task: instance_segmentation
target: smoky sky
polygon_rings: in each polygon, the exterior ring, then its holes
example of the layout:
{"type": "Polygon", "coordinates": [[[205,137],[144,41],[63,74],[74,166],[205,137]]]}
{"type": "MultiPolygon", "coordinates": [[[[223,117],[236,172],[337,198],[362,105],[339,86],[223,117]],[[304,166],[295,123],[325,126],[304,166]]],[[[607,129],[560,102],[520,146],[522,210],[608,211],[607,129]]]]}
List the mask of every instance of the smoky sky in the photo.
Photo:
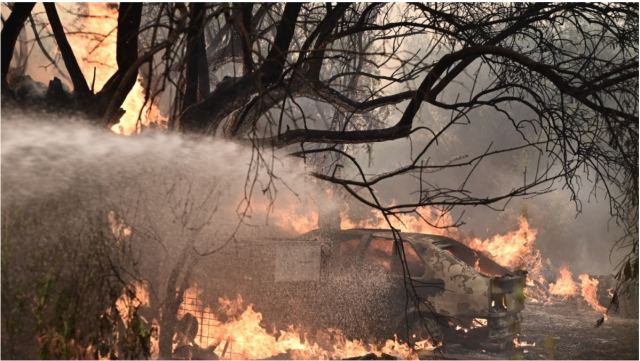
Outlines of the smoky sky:
{"type": "MultiPolygon", "coordinates": [[[[503,212],[480,206],[472,207],[457,207],[452,213],[455,219],[461,215],[464,224],[459,230],[464,234],[483,238],[517,229],[519,215],[525,215],[529,220],[530,225],[538,230],[536,242],[545,258],[549,258],[556,267],[567,265],[575,272],[587,272],[593,274],[609,274],[613,272],[623,252],[617,251],[610,257],[611,246],[623,235],[623,231],[610,216],[609,202],[601,188],[596,194],[591,193],[593,184],[588,175],[580,172],[581,188],[578,194],[581,203],[577,206],[571,199],[571,194],[562,181],[555,182],[550,193],[532,197],[514,199],[507,203],[501,201],[497,206],[506,208],[503,212]]],[[[436,164],[458,159],[463,160],[480,154],[491,146],[492,150],[516,146],[523,143],[521,136],[506,116],[494,109],[482,108],[469,113],[469,117],[447,131],[422,159],[436,164]]],[[[466,187],[476,196],[497,196],[523,184],[525,169],[530,177],[536,168],[540,153],[533,149],[526,149],[491,157],[483,160],[470,177],[466,187]]],[[[432,137],[429,132],[419,132],[406,139],[373,144],[371,155],[364,153],[359,154],[360,164],[366,167],[366,172],[373,174],[388,171],[407,164],[432,137]]],[[[400,203],[417,199],[418,181],[414,176],[403,176],[381,183],[376,189],[379,197],[389,202],[400,203]]],[[[423,103],[413,126],[427,126],[436,131],[450,118],[451,113],[423,103]]],[[[425,179],[438,186],[456,188],[464,179],[471,168],[425,174],[425,179]]],[[[461,76],[460,85],[452,87],[442,98],[454,99],[458,93],[468,95],[470,81],[461,76]]],[[[514,119],[525,119],[533,115],[520,107],[513,106],[504,108],[514,119]]],[[[387,122],[392,125],[398,120],[407,102],[397,107],[391,114],[387,122]]],[[[485,75],[480,75],[476,87],[480,88],[490,79],[485,75]]],[[[528,136],[536,136],[533,128],[520,129],[528,136]]],[[[543,156],[542,161],[550,161],[543,156]]]]}
{"type": "MultiPolygon", "coordinates": [[[[516,199],[508,203],[504,212],[494,211],[486,207],[472,207],[456,208],[453,213],[456,218],[464,212],[461,232],[483,238],[516,229],[518,216],[524,214],[529,218],[531,226],[538,230],[537,243],[544,257],[548,257],[556,266],[566,264],[576,272],[587,272],[597,274],[611,273],[622,253],[615,253],[612,262],[609,257],[612,244],[624,233],[609,215],[609,204],[602,191],[596,197],[590,196],[591,184],[583,174],[583,189],[579,192],[582,203],[581,213],[576,213],[576,206],[570,199],[571,194],[560,181],[554,185],[554,192],[533,198],[516,199]]],[[[471,157],[487,149],[491,145],[495,149],[517,145],[522,140],[506,116],[493,109],[484,108],[469,114],[469,122],[462,121],[444,134],[438,143],[422,158],[436,163],[471,157]]],[[[530,149],[493,157],[483,161],[469,180],[468,187],[477,196],[498,195],[515,186],[522,185],[524,169],[534,170],[538,154],[530,149]]],[[[411,138],[372,144],[370,156],[362,147],[351,147],[367,172],[372,174],[391,170],[408,163],[411,158],[431,138],[429,132],[413,133],[411,138]]],[[[404,175],[381,183],[375,188],[379,196],[388,203],[415,200],[419,182],[413,177],[404,175]]],[[[424,103],[414,122],[416,126],[428,126],[435,130],[449,119],[450,113],[424,103]]],[[[332,106],[300,98],[306,115],[317,115],[318,121],[314,123],[310,116],[310,127],[323,128],[333,113],[332,106]]],[[[469,168],[428,174],[429,181],[439,186],[456,187],[466,175],[469,168]]],[[[468,95],[473,81],[469,74],[462,74],[445,92],[443,99],[451,101],[461,94],[463,99],[468,95]]],[[[30,53],[27,74],[42,82],[50,80],[51,75],[40,67],[45,61],[40,51],[30,53]]],[[[404,102],[388,109],[389,115],[382,121],[388,125],[394,124],[408,103],[404,102]]],[[[425,38],[418,36],[404,42],[402,51],[421,48],[425,38]]],[[[522,108],[512,107],[506,109],[515,119],[533,116],[522,108]]],[[[399,63],[392,61],[380,70],[384,76],[397,70],[399,63]]],[[[386,89],[386,94],[407,90],[407,84],[393,84],[386,89]]],[[[488,73],[481,73],[475,88],[480,89],[491,80],[488,73]]],[[[211,75],[213,83],[231,72],[226,67],[211,75]]],[[[245,177],[240,163],[233,173],[239,183],[245,177]]],[[[346,198],[355,210],[358,202],[350,198],[346,198]]],[[[411,82],[411,89],[415,89],[422,79],[411,82]]],[[[292,183],[298,183],[303,176],[299,175],[292,183]]],[[[52,46],[48,39],[44,39],[48,47],[52,46]]],[[[312,198],[322,198],[310,192],[312,198]]],[[[476,63],[468,67],[473,70],[476,63]]]]}

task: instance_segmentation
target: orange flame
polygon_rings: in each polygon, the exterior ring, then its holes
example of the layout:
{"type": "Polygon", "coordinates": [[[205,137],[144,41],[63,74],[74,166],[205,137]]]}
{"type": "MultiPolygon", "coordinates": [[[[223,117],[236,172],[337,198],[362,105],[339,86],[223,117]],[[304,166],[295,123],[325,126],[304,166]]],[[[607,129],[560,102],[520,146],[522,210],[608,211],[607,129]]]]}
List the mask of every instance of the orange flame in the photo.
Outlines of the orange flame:
{"type": "Polygon", "coordinates": [[[560,276],[555,283],[551,283],[549,286],[549,290],[550,294],[558,296],[565,300],[572,296],[577,295],[577,286],[573,279],[573,274],[568,268],[563,266],[560,270],[560,276]]]}
{"type": "MultiPolygon", "coordinates": [[[[220,297],[218,311],[224,314],[226,322],[222,322],[210,307],[196,307],[195,314],[207,316],[199,320],[198,333],[201,347],[216,346],[216,352],[222,359],[256,359],[267,358],[286,354],[293,359],[341,359],[373,353],[380,355],[384,353],[404,359],[417,359],[417,354],[410,346],[395,339],[386,340],[380,344],[367,343],[361,340],[350,340],[339,330],[327,329],[322,332],[333,340],[330,346],[321,346],[316,342],[310,342],[301,330],[291,325],[284,330],[270,332],[261,325],[262,314],[254,310],[252,305],[244,306],[242,297],[238,296],[235,300],[220,297]]],[[[422,340],[416,347],[426,350],[433,350],[442,345],[428,340],[422,340]]],[[[189,288],[185,299],[193,297],[202,291],[197,288],[189,288]]],[[[182,307],[179,314],[180,318],[187,312],[182,307]]]]}
{"type": "Polygon", "coordinates": [[[139,282],[134,282],[127,286],[127,290],[116,300],[115,305],[120,316],[127,326],[132,316],[131,312],[139,307],[149,305],[149,294],[145,285],[139,282]]]}
{"type": "Polygon", "coordinates": [[[589,277],[587,274],[581,274],[577,277],[581,280],[581,295],[590,306],[597,312],[605,314],[607,310],[604,306],[600,305],[597,299],[597,291],[599,282],[597,279],[589,277]]]}
{"type": "Polygon", "coordinates": [[[518,220],[519,226],[517,230],[511,231],[504,234],[499,234],[487,239],[483,240],[476,238],[464,241],[469,247],[477,251],[483,252],[499,264],[510,269],[524,269],[528,271],[526,294],[533,302],[544,302],[548,297],[545,286],[547,282],[543,274],[543,267],[542,256],[539,250],[535,246],[535,241],[537,234],[537,229],[531,227],[528,221],[524,216],[520,216],[518,220]]]}
{"type": "MultiPolygon", "coordinates": [[[[431,208],[424,208],[413,213],[403,213],[389,217],[393,226],[403,232],[422,233],[441,235],[456,236],[456,229],[444,228],[454,223],[449,213],[443,213],[431,208]]],[[[296,234],[302,234],[318,228],[319,214],[315,208],[293,202],[289,203],[279,202],[269,213],[269,218],[278,227],[296,234]]],[[[346,211],[340,212],[340,229],[364,228],[383,229],[388,229],[389,225],[379,211],[371,210],[369,217],[363,220],[357,221],[351,219],[346,211]]],[[[253,200],[252,210],[266,213],[267,203],[253,200]]],[[[330,199],[333,195],[327,191],[327,195],[330,199]]]]}
{"type": "Polygon", "coordinates": [[[540,253],[534,247],[535,240],[537,235],[537,230],[530,227],[527,219],[523,215],[519,219],[519,229],[502,235],[496,235],[489,239],[483,240],[476,238],[466,242],[470,247],[478,251],[484,252],[500,265],[511,268],[523,267],[530,261],[538,262],[537,257],[540,253]]]}
{"type": "MultiPolygon", "coordinates": [[[[420,210],[414,211],[418,214],[410,213],[403,213],[388,217],[393,227],[403,232],[420,233],[424,233],[440,235],[452,235],[453,230],[444,227],[453,224],[450,214],[441,212],[432,208],[425,207],[420,210]]],[[[341,229],[362,228],[380,228],[382,229],[389,228],[387,221],[381,216],[379,211],[372,210],[368,219],[363,220],[358,222],[351,220],[346,212],[341,212],[341,229]]]]}
{"type": "MultiPolygon", "coordinates": [[[[116,7],[108,3],[85,3],[89,17],[82,18],[82,28],[81,32],[69,35],[69,42],[73,48],[80,67],[89,85],[94,84],[94,92],[100,90],[117,68],[116,56],[117,28],[117,22],[118,12],[116,7]]],[[[119,122],[112,127],[112,131],[126,135],[133,134],[139,131],[138,115],[142,108],[140,120],[141,125],[147,125],[152,122],[160,123],[165,121],[156,107],[147,105],[143,108],[145,97],[145,92],[139,77],[124,101],[122,107],[125,111],[119,122]]]]}
{"type": "Polygon", "coordinates": [[[294,232],[296,234],[302,234],[318,228],[319,213],[315,210],[306,208],[302,206],[297,207],[291,206],[274,208],[269,216],[274,222],[280,228],[294,232]]]}

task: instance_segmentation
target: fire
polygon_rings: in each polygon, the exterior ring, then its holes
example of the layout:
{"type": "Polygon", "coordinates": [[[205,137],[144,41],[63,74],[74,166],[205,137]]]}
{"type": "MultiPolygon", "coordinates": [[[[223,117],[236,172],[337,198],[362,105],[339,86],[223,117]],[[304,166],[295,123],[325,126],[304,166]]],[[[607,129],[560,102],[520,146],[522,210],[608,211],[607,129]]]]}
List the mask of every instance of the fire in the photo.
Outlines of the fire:
{"type": "Polygon", "coordinates": [[[302,234],[318,228],[319,215],[317,211],[301,206],[297,207],[291,206],[274,208],[269,216],[274,222],[280,228],[294,232],[296,234],[302,234]]]}
{"type": "Polygon", "coordinates": [[[531,227],[528,221],[524,216],[520,216],[518,220],[519,229],[502,234],[499,234],[484,240],[477,238],[464,241],[469,247],[477,251],[483,252],[499,264],[510,269],[524,269],[528,271],[526,293],[530,300],[537,302],[544,302],[548,297],[546,287],[547,281],[543,274],[543,259],[541,253],[535,246],[535,242],[537,234],[537,229],[531,227]]]}
{"type": "Polygon", "coordinates": [[[606,307],[600,305],[597,299],[597,291],[599,282],[597,279],[589,277],[587,274],[581,274],[577,277],[581,280],[581,294],[585,301],[597,312],[605,314],[607,311],[606,307]]]}
{"type": "Polygon", "coordinates": [[[511,268],[523,267],[532,261],[539,262],[539,251],[533,247],[537,234],[537,230],[530,227],[528,220],[522,216],[519,219],[519,229],[502,235],[498,234],[489,239],[483,240],[475,238],[467,242],[468,246],[478,251],[484,252],[489,255],[492,259],[501,265],[511,268]]]}
{"type": "Polygon", "coordinates": [[[573,275],[571,271],[566,267],[562,267],[560,270],[560,276],[555,283],[551,283],[549,286],[549,290],[550,294],[558,296],[565,300],[572,296],[577,295],[577,286],[573,279],[573,275]]]}
{"type": "Polygon", "coordinates": [[[482,270],[480,266],[480,258],[476,251],[475,253],[474,251],[475,258],[476,256],[476,261],[474,263],[474,270],[479,273],[482,273],[482,270]]]}
{"type": "MultiPolygon", "coordinates": [[[[453,229],[443,228],[454,223],[448,213],[444,213],[432,208],[425,207],[420,210],[414,211],[418,214],[410,213],[402,213],[395,215],[389,217],[393,227],[403,232],[424,233],[440,235],[452,235],[453,229]]],[[[341,212],[341,229],[362,228],[380,228],[382,229],[389,228],[387,221],[381,216],[379,211],[373,209],[370,214],[369,218],[358,222],[351,220],[346,212],[341,212]]]]}
{"type": "MultiPolygon", "coordinates": [[[[116,56],[117,28],[117,22],[118,12],[116,7],[108,3],[86,3],[88,17],[82,18],[81,33],[69,34],[68,38],[81,69],[89,85],[94,84],[94,92],[100,90],[117,68],[116,56]]],[[[155,107],[144,106],[145,92],[139,76],[137,81],[129,93],[122,106],[126,112],[112,128],[114,132],[127,135],[137,133],[140,129],[138,122],[138,114],[142,108],[141,124],[146,125],[152,122],[159,122],[164,121],[155,107]]]]}
{"type": "MultiPolygon", "coordinates": [[[[536,302],[552,303],[551,295],[559,296],[563,301],[578,294],[578,287],[573,278],[572,272],[566,267],[561,267],[559,277],[555,283],[548,284],[542,272],[543,268],[542,256],[539,250],[535,248],[535,241],[537,234],[537,229],[531,227],[527,219],[521,215],[519,219],[519,229],[484,240],[476,238],[466,242],[468,246],[478,251],[484,252],[498,263],[511,269],[518,268],[526,269],[528,272],[526,294],[531,301],[536,302]]],[[[597,294],[598,280],[591,278],[586,274],[580,274],[579,278],[581,282],[580,289],[580,294],[591,307],[598,312],[606,313],[606,308],[599,304],[597,300],[597,294]]]]}
{"type": "Polygon", "coordinates": [[[142,306],[149,306],[149,294],[144,284],[138,282],[134,282],[127,286],[127,290],[117,299],[115,304],[117,310],[125,324],[128,325],[132,315],[132,311],[142,306]]]}
{"type": "MultiPolygon", "coordinates": [[[[278,202],[270,211],[268,202],[259,200],[252,200],[252,207],[253,211],[268,213],[270,219],[276,226],[299,235],[318,228],[319,214],[314,208],[295,201],[289,202],[278,202]]],[[[454,223],[450,215],[431,208],[425,207],[415,213],[402,213],[389,217],[393,226],[403,232],[423,233],[441,235],[456,236],[456,230],[446,227],[454,223]]],[[[389,225],[379,211],[372,209],[368,218],[358,221],[352,220],[346,211],[340,212],[340,229],[364,228],[383,229],[388,229],[389,225]]],[[[333,198],[333,194],[327,190],[326,194],[329,199],[333,198]]]]}
{"type": "MultiPolygon", "coordinates": [[[[417,359],[417,350],[411,348],[408,344],[398,341],[397,338],[386,340],[380,344],[367,343],[361,340],[349,340],[340,330],[328,329],[319,332],[319,342],[310,341],[302,330],[291,325],[285,330],[275,331],[269,331],[261,325],[262,314],[254,310],[251,304],[245,307],[241,295],[234,300],[223,298],[218,299],[218,313],[208,306],[192,308],[188,311],[203,316],[199,319],[198,332],[199,337],[194,341],[201,347],[215,346],[216,355],[222,359],[262,359],[276,356],[280,358],[284,355],[296,359],[341,359],[373,353],[380,355],[384,353],[404,359],[417,359]],[[217,314],[222,314],[225,321],[221,321],[217,314]]],[[[416,344],[419,350],[434,350],[442,345],[429,340],[422,340],[416,344]]],[[[186,300],[201,292],[195,287],[187,290],[186,300]]],[[[183,317],[187,312],[188,307],[182,307],[179,313],[179,317],[183,317]]]]}
{"type": "Polygon", "coordinates": [[[520,341],[518,337],[515,337],[513,340],[514,347],[516,348],[531,347],[535,347],[535,342],[520,341]]]}
{"type": "MultiPolygon", "coordinates": [[[[560,276],[556,282],[549,285],[549,293],[553,295],[560,296],[564,301],[570,297],[577,295],[578,287],[573,279],[573,275],[566,266],[560,269],[560,276]]],[[[597,312],[605,314],[605,320],[607,310],[605,306],[600,305],[597,298],[597,293],[599,282],[597,279],[589,277],[587,274],[580,274],[578,277],[581,283],[580,286],[580,294],[585,301],[597,312]]]]}

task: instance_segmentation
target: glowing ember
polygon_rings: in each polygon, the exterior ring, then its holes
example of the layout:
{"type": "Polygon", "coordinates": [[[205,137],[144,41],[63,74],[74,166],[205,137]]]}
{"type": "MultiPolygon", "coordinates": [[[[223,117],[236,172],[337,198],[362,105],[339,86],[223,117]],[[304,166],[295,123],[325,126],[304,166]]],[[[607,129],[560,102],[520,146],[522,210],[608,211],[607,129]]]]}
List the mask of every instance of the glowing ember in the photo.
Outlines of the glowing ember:
{"type": "Polygon", "coordinates": [[[560,275],[556,282],[549,285],[549,290],[550,294],[558,296],[565,300],[572,296],[576,295],[578,289],[576,284],[573,279],[573,275],[571,271],[566,267],[562,267],[560,270],[560,275]]]}
{"type": "Polygon", "coordinates": [[[487,325],[488,323],[488,320],[487,319],[479,318],[474,318],[472,322],[472,323],[471,329],[488,326],[487,325]]]}
{"type": "Polygon", "coordinates": [[[455,331],[459,331],[463,333],[467,333],[472,330],[475,329],[487,326],[488,322],[487,319],[479,318],[474,318],[469,326],[465,327],[455,323],[453,321],[449,321],[449,326],[455,329],[455,331]]]}
{"type": "MultiPolygon", "coordinates": [[[[417,350],[434,350],[442,345],[428,340],[423,340],[416,343],[416,350],[412,349],[409,345],[401,342],[397,338],[386,340],[380,344],[367,343],[361,340],[350,340],[340,330],[330,329],[322,331],[332,342],[330,347],[322,347],[318,343],[309,341],[304,333],[295,327],[290,325],[286,330],[275,331],[269,331],[261,325],[262,314],[254,310],[252,305],[244,306],[242,297],[238,296],[235,300],[223,298],[218,299],[218,313],[222,313],[227,322],[222,322],[211,308],[207,307],[202,308],[197,314],[207,314],[209,319],[205,324],[199,319],[198,335],[203,335],[199,340],[205,339],[208,344],[198,345],[204,347],[212,345],[216,347],[216,353],[223,359],[259,359],[285,355],[295,359],[341,359],[373,353],[380,355],[384,353],[404,359],[417,359],[417,350]]],[[[193,288],[187,290],[187,297],[199,293],[199,289],[193,288]]],[[[180,311],[180,317],[184,316],[185,311],[180,311]]]]}
{"type": "Polygon", "coordinates": [[[132,231],[131,227],[127,226],[121,218],[113,211],[109,211],[107,215],[107,219],[109,223],[112,233],[117,240],[121,240],[132,235],[132,231]]]}
{"type": "Polygon", "coordinates": [[[513,343],[515,348],[531,347],[535,347],[535,342],[520,341],[518,337],[517,337],[513,339],[513,343]]]}
{"type": "Polygon", "coordinates": [[[600,305],[597,299],[597,291],[599,282],[596,278],[591,278],[586,274],[581,274],[577,277],[581,280],[581,295],[590,306],[597,312],[605,314],[607,310],[604,306],[600,305]]]}
{"type": "Polygon", "coordinates": [[[482,270],[480,266],[480,258],[477,252],[474,252],[476,259],[474,263],[474,270],[479,273],[482,273],[482,270]]]}

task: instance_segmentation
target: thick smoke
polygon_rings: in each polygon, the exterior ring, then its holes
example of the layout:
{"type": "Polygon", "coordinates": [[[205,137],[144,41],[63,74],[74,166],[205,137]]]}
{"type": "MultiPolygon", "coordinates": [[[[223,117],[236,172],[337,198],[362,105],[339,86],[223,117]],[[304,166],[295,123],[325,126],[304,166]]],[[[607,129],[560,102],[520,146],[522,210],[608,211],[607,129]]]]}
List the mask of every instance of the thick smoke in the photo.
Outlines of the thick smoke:
{"type": "MultiPolygon", "coordinates": [[[[539,230],[536,242],[544,257],[550,258],[554,265],[567,265],[577,272],[596,274],[611,274],[624,252],[615,252],[610,256],[613,244],[623,235],[623,231],[610,216],[609,203],[602,190],[590,195],[592,184],[587,175],[581,173],[582,185],[579,194],[581,212],[577,212],[577,206],[571,199],[571,194],[561,181],[555,183],[552,192],[535,197],[520,198],[497,204],[497,208],[504,208],[504,212],[491,210],[487,207],[458,207],[452,213],[455,220],[461,215],[464,224],[460,229],[461,233],[481,237],[486,237],[516,229],[518,216],[526,215],[530,221],[531,226],[539,230]]],[[[505,115],[493,110],[484,110],[469,113],[470,122],[462,121],[448,131],[423,159],[433,164],[442,164],[454,160],[465,160],[480,154],[491,145],[493,150],[515,146],[523,139],[505,115]]],[[[529,177],[534,172],[539,153],[530,149],[486,158],[474,171],[466,186],[477,197],[499,195],[523,184],[523,174],[526,167],[529,177]]],[[[372,149],[370,160],[366,154],[360,155],[360,164],[364,166],[371,162],[366,171],[371,174],[386,172],[406,164],[432,138],[428,132],[413,134],[411,140],[404,139],[375,144],[372,149]]],[[[376,187],[380,197],[388,202],[400,203],[417,200],[419,185],[417,177],[407,176],[397,178],[376,187]]],[[[416,126],[426,126],[437,132],[452,114],[424,104],[419,113],[416,126]]],[[[426,174],[427,181],[442,187],[455,188],[464,180],[470,167],[426,174]]],[[[527,112],[515,107],[508,110],[515,119],[526,118],[527,112]]],[[[388,120],[392,125],[400,117],[398,112],[388,120]]],[[[521,131],[531,134],[530,128],[521,131]]]]}

